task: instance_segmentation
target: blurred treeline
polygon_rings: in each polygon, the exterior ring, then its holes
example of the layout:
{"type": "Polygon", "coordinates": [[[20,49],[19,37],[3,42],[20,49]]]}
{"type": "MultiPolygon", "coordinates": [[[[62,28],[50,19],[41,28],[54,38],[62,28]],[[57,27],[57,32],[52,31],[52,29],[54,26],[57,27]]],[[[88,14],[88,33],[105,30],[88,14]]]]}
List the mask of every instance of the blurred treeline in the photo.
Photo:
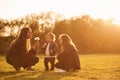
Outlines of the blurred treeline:
{"type": "MultiPolygon", "coordinates": [[[[80,54],[89,53],[119,53],[120,51],[120,37],[119,39],[120,33],[120,25],[114,24],[112,19],[105,20],[101,18],[94,18],[89,15],[87,15],[75,16],[68,19],[64,18],[65,17],[57,13],[52,12],[48,12],[44,13],[45,12],[38,14],[30,14],[24,17],[21,17],[17,19],[13,19],[9,20],[5,19],[0,19],[0,54],[6,54],[9,49],[9,48],[11,41],[17,37],[21,28],[26,27],[31,27],[33,32],[33,35],[34,37],[39,36],[40,38],[41,46],[44,42],[44,35],[48,32],[52,32],[56,34],[56,38],[57,38],[56,42],[58,43],[58,38],[59,34],[66,33],[70,35],[78,49],[80,54]]],[[[41,51],[41,47],[40,50],[38,51],[41,51]]]]}

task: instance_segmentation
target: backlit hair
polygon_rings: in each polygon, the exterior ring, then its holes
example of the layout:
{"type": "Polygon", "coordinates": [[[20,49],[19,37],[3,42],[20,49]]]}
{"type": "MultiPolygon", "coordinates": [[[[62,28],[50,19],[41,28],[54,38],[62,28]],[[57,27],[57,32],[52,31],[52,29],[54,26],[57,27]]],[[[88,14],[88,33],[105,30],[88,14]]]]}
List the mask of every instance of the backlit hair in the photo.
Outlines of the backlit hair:
{"type": "Polygon", "coordinates": [[[46,34],[46,36],[50,36],[50,37],[54,42],[56,39],[56,37],[54,33],[50,32],[46,34]]]}
{"type": "Polygon", "coordinates": [[[73,46],[76,50],[77,51],[78,51],[70,36],[67,34],[60,34],[59,37],[59,41],[61,38],[62,42],[62,48],[64,48],[68,46],[69,44],[73,46]]]}
{"type": "Polygon", "coordinates": [[[20,34],[16,40],[16,43],[20,45],[22,45],[22,47],[23,47],[25,51],[29,51],[31,48],[31,44],[30,39],[27,38],[27,34],[30,29],[31,31],[31,28],[27,27],[25,27],[21,29],[20,34]]]}

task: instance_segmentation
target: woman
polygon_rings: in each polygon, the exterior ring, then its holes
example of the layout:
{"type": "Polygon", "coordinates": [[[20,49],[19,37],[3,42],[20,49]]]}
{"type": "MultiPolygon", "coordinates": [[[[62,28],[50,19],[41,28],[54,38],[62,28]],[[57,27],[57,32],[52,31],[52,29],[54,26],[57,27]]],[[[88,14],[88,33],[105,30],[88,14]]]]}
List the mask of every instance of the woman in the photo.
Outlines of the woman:
{"type": "Polygon", "coordinates": [[[30,41],[32,37],[32,32],[31,28],[25,27],[27,28],[22,28],[21,32],[20,33],[20,34],[16,40],[14,40],[14,41],[11,45],[10,49],[6,57],[7,62],[13,66],[16,70],[16,71],[20,71],[20,67],[22,67],[27,70],[33,70],[31,66],[35,65],[39,60],[37,56],[36,58],[36,52],[39,46],[39,43],[38,42],[34,44],[36,45],[33,46],[33,48],[31,48],[31,43],[30,41]]]}
{"type": "Polygon", "coordinates": [[[67,71],[73,71],[81,69],[80,68],[80,64],[79,57],[77,53],[78,51],[76,47],[72,41],[69,35],[65,34],[61,34],[59,37],[59,39],[61,46],[61,51],[58,55],[57,57],[58,61],[56,64],[56,68],[57,68],[67,71]]]}

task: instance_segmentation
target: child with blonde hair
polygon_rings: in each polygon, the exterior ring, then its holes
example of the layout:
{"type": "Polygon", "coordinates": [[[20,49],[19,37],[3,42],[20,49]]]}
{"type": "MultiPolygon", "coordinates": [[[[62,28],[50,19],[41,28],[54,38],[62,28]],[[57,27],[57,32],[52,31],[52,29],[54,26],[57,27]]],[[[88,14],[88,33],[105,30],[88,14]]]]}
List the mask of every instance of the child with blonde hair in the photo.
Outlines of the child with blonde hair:
{"type": "Polygon", "coordinates": [[[54,70],[55,60],[55,56],[57,52],[57,44],[55,42],[55,34],[51,32],[50,32],[45,35],[45,39],[46,41],[42,47],[43,48],[45,53],[44,60],[45,71],[49,71],[47,70],[53,71],[54,70]],[[51,67],[49,70],[49,64],[48,66],[49,61],[51,65],[51,67]]]}

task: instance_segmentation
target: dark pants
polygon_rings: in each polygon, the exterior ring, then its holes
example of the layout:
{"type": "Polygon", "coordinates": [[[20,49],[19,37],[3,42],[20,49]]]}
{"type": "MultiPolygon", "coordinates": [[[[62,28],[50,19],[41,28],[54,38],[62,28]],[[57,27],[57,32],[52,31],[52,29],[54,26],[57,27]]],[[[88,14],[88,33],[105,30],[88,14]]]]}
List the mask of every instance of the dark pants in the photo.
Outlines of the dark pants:
{"type": "Polygon", "coordinates": [[[55,60],[55,58],[46,58],[45,56],[44,61],[45,70],[49,70],[48,62],[49,63],[50,61],[51,66],[50,70],[54,70],[55,60]]]}

